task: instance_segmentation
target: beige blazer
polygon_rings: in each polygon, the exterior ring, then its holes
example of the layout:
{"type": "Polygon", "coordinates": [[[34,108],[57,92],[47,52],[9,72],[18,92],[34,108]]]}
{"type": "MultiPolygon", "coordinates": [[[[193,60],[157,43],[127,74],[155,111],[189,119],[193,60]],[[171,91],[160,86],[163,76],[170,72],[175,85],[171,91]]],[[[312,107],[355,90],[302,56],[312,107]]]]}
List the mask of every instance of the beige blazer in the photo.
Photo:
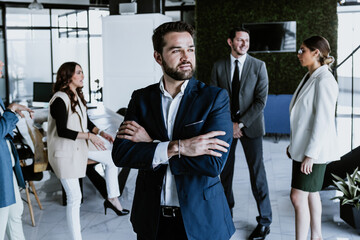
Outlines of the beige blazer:
{"type": "Polygon", "coordinates": [[[299,93],[299,89],[306,77],[304,77],[295,92],[293,98],[290,103],[290,126],[291,130],[290,137],[289,153],[294,160],[301,162],[305,156],[313,158],[315,163],[325,163],[331,161],[340,159],[338,149],[336,125],[335,124],[335,111],[338,94],[338,84],[329,70],[327,64],[315,70],[303,87],[299,93]]]}
{"type": "MultiPolygon", "coordinates": [[[[48,118],[48,130],[47,134],[48,156],[49,161],[57,177],[61,179],[78,178],[85,177],[88,155],[88,144],[86,139],[76,139],[75,141],[70,139],[59,137],[57,132],[55,119],[53,119],[49,111],[48,118]]],[[[80,100],[79,103],[76,107],[76,113],[72,112],[70,99],[65,92],[57,91],[49,102],[50,106],[54,100],[59,97],[64,101],[66,106],[68,115],[67,128],[79,132],[87,132],[87,117],[86,108],[80,100]]]]}

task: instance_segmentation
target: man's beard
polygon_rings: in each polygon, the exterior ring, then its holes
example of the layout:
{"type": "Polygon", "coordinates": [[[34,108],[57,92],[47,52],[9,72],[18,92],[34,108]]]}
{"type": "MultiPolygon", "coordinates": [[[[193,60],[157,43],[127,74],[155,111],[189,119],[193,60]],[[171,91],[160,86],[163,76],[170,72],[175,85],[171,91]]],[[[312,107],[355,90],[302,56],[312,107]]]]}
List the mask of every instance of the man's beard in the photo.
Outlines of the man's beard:
{"type": "Polygon", "coordinates": [[[169,76],[175,80],[180,81],[187,80],[191,78],[192,77],[194,73],[194,69],[192,63],[188,61],[184,61],[175,68],[173,68],[169,67],[167,63],[163,59],[163,68],[165,73],[169,76]],[[191,70],[185,71],[180,71],[176,68],[183,64],[190,64],[191,70]]]}

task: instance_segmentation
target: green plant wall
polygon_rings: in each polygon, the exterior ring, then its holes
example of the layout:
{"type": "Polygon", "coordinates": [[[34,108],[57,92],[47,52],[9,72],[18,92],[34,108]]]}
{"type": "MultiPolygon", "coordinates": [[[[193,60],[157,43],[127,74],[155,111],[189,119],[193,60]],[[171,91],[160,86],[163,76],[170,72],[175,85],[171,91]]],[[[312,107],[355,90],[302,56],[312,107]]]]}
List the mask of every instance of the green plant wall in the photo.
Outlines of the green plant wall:
{"type": "MultiPolygon", "coordinates": [[[[321,35],[328,39],[332,50],[331,54],[336,58],[337,42],[337,0],[321,0],[317,1],[311,0],[196,0],[195,20],[196,24],[197,77],[201,81],[209,84],[212,65],[218,59],[230,55],[230,48],[226,42],[229,30],[235,26],[239,26],[243,23],[277,22],[284,21],[296,21],[297,25],[297,49],[305,39],[313,35],[321,35]]],[[[269,93],[274,94],[291,94],[295,91],[296,87],[303,76],[308,70],[300,66],[296,52],[289,53],[251,53],[251,55],[264,61],[267,66],[269,78],[269,93]]]]}

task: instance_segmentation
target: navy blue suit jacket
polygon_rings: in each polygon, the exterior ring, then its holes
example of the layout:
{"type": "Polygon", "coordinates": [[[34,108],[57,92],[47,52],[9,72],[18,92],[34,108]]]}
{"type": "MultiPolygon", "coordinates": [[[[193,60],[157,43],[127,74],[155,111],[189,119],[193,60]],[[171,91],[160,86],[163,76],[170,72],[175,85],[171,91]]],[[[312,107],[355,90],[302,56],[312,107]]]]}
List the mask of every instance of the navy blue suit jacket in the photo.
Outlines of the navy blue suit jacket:
{"type": "MultiPolygon", "coordinates": [[[[217,157],[206,155],[196,157],[174,156],[169,161],[171,172],[174,174],[182,216],[188,239],[205,239],[220,240],[229,239],[235,230],[219,176],[225,164],[228,154],[223,152],[222,157],[217,157]]],[[[156,238],[157,227],[160,214],[160,197],[164,175],[166,171],[166,164],[153,169],[152,164],[154,153],[158,143],[147,143],[143,142],[137,143],[117,138],[114,143],[112,154],[114,162],[117,166],[135,168],[139,169],[132,211],[131,220],[135,232],[141,236],[146,236],[152,239],[156,238]]],[[[175,122],[173,133],[173,140],[186,139],[217,130],[225,131],[227,135],[218,137],[230,144],[233,136],[228,94],[225,90],[215,87],[211,87],[194,79],[190,79],[179,107],[175,122]]],[[[160,140],[161,142],[169,141],[163,118],[161,99],[161,92],[157,83],[134,92],[129,105],[125,120],[133,120],[143,126],[152,139],[160,140]]]]}
{"type": "MultiPolygon", "coordinates": [[[[10,153],[6,140],[9,140],[11,145],[12,151],[15,161],[14,171],[18,182],[18,186],[25,187],[17,152],[15,147],[12,142],[13,134],[13,130],[15,129],[18,118],[15,114],[8,110],[6,110],[3,115],[0,115],[0,208],[8,206],[16,202],[15,197],[13,181],[13,171],[10,153]]],[[[0,97],[0,107],[6,109],[0,97]]]]}

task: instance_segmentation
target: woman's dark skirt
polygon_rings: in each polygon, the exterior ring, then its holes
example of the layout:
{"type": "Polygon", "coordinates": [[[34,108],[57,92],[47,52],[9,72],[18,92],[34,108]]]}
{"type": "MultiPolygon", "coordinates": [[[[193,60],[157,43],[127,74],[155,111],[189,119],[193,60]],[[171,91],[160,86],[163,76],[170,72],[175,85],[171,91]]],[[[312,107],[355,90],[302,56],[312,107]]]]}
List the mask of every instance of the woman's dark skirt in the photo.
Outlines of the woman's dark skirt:
{"type": "Polygon", "coordinates": [[[307,175],[301,172],[301,162],[298,162],[293,160],[292,171],[292,178],[291,187],[297,189],[308,192],[317,192],[321,190],[323,184],[325,171],[326,169],[326,164],[313,164],[312,171],[309,175],[307,175]]]}

